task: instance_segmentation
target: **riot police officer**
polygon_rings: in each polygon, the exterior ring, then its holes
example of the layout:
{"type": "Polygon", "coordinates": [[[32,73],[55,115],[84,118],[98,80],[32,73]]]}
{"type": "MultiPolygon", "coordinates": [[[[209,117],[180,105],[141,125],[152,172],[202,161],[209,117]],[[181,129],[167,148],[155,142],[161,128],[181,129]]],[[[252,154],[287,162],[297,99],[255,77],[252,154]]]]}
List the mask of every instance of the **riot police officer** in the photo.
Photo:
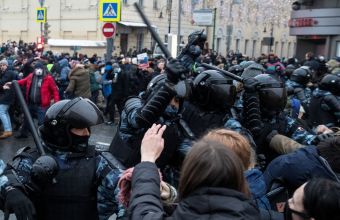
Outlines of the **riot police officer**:
{"type": "Polygon", "coordinates": [[[319,85],[319,88],[315,89],[312,96],[310,106],[310,116],[308,120],[310,126],[315,127],[318,125],[323,124],[330,127],[340,126],[340,73],[335,74],[328,74],[323,77],[319,85]]]}
{"type": "Polygon", "coordinates": [[[283,111],[286,105],[287,99],[287,92],[284,83],[267,74],[262,74],[252,78],[247,78],[244,82],[244,86],[245,90],[243,98],[244,102],[243,117],[243,123],[245,127],[249,129],[253,136],[259,151],[258,153],[264,153],[269,161],[276,156],[268,147],[271,138],[277,134],[281,134],[291,138],[296,141],[302,144],[311,144],[316,137],[316,135],[300,122],[285,115],[283,111]]]}
{"type": "Polygon", "coordinates": [[[312,74],[308,66],[303,66],[296,69],[294,70],[289,79],[285,82],[287,90],[288,98],[288,99],[293,104],[291,104],[293,111],[291,112],[294,112],[294,101],[298,99],[299,105],[297,105],[297,114],[293,114],[292,117],[296,119],[300,108],[301,104],[304,109],[306,113],[307,112],[309,108],[310,98],[311,100],[312,93],[311,89],[307,87],[307,83],[311,82],[312,76],[312,74]]]}
{"type": "Polygon", "coordinates": [[[51,106],[46,113],[44,123],[39,129],[43,140],[46,153],[55,159],[59,168],[53,181],[42,178],[43,174],[50,170],[37,170],[37,159],[39,155],[36,150],[28,147],[19,150],[12,163],[8,164],[0,178],[0,206],[5,212],[6,219],[11,211],[16,215],[17,219],[50,219],[70,219],[107,219],[118,210],[118,204],[115,199],[116,195],[116,188],[121,170],[105,157],[95,150],[94,146],[89,146],[88,141],[91,133],[90,127],[104,122],[103,117],[96,105],[87,99],[76,98],[72,100],[63,100],[51,106]]]}
{"type": "MultiPolygon", "coordinates": [[[[169,165],[180,165],[181,161],[191,145],[191,131],[187,128],[185,123],[178,114],[181,107],[181,98],[178,97],[176,89],[177,85],[182,74],[187,72],[186,68],[177,60],[171,60],[166,66],[165,70],[166,74],[161,74],[153,78],[148,85],[144,95],[137,97],[131,97],[125,102],[125,106],[122,112],[118,129],[110,146],[110,151],[125,167],[132,167],[140,162],[140,145],[145,132],[156,122],[167,125],[167,128],[164,134],[165,144],[165,148],[162,154],[156,163],[162,170],[169,165]]],[[[165,181],[172,182],[171,178],[165,181]]]]}
{"type": "Polygon", "coordinates": [[[255,145],[250,133],[245,129],[244,129],[239,121],[239,116],[233,107],[236,97],[236,88],[233,82],[233,80],[222,75],[219,71],[213,70],[207,70],[200,73],[193,81],[192,86],[192,90],[189,101],[185,101],[183,106],[182,116],[194,133],[195,137],[199,138],[207,131],[211,129],[223,127],[239,132],[247,138],[254,148],[255,145]]]}

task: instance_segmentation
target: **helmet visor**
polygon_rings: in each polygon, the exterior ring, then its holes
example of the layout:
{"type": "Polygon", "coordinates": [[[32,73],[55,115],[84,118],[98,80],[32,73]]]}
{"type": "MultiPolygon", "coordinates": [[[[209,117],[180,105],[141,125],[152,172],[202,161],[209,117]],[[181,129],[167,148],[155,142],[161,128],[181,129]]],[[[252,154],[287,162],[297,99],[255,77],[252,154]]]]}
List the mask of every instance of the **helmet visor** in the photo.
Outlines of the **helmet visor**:
{"type": "Polygon", "coordinates": [[[268,109],[266,110],[275,111],[281,111],[285,108],[287,100],[287,96],[286,89],[284,88],[269,88],[265,89],[262,89],[259,94],[260,96],[261,107],[268,109]]]}
{"type": "Polygon", "coordinates": [[[74,100],[70,100],[70,105],[68,105],[68,108],[64,111],[62,116],[60,115],[64,120],[67,120],[67,122],[71,127],[76,128],[85,128],[100,124],[104,122],[104,119],[102,114],[98,108],[93,102],[88,99],[79,99],[78,101],[74,100]]]}

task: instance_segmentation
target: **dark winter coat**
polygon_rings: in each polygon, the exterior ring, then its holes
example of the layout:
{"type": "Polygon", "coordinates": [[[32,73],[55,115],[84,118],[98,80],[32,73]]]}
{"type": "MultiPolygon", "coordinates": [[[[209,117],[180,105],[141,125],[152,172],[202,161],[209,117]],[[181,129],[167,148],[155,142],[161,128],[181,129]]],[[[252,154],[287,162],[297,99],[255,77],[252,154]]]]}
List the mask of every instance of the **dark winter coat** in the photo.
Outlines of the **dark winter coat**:
{"type": "Polygon", "coordinates": [[[197,220],[202,219],[227,220],[260,220],[259,213],[255,205],[241,193],[237,191],[225,188],[211,188],[207,187],[199,188],[179,203],[176,209],[171,217],[165,217],[160,197],[160,179],[157,167],[154,163],[147,162],[143,162],[135,166],[132,179],[132,195],[129,207],[130,215],[130,220],[141,219],[146,220],[151,219],[155,220],[162,219],[176,219],[197,220]]]}
{"type": "Polygon", "coordinates": [[[71,70],[71,71],[69,75],[69,84],[65,91],[66,93],[70,93],[74,96],[76,97],[89,98],[91,97],[91,93],[90,76],[89,71],[82,66],[78,66],[71,70]]]}
{"type": "Polygon", "coordinates": [[[311,145],[297,150],[291,153],[284,155],[279,156],[270,163],[264,173],[264,177],[268,190],[273,181],[280,178],[286,185],[290,189],[294,190],[304,183],[313,178],[324,178],[332,180],[336,180],[337,178],[336,174],[332,170],[328,164],[323,158],[319,156],[316,147],[311,145]]]}
{"type": "Polygon", "coordinates": [[[9,89],[7,90],[3,89],[4,84],[11,81],[16,79],[16,74],[12,71],[8,69],[3,73],[0,72],[0,104],[9,105],[13,103],[15,97],[13,89],[9,89]]]}
{"type": "Polygon", "coordinates": [[[113,71],[108,73],[106,77],[107,80],[111,80],[113,81],[111,85],[112,87],[112,99],[115,100],[122,100],[128,97],[128,89],[129,83],[127,74],[123,71],[120,71],[115,77],[115,73],[113,71]]]}

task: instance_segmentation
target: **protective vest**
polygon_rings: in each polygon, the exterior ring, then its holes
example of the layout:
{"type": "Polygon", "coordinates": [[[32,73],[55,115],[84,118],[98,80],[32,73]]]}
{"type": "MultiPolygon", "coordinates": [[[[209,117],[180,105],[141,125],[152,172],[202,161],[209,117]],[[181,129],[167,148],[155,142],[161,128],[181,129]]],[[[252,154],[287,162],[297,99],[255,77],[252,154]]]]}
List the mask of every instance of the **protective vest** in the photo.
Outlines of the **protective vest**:
{"type": "Polygon", "coordinates": [[[75,157],[70,156],[68,165],[61,166],[56,177],[56,183],[48,185],[42,190],[42,194],[37,197],[34,202],[39,220],[73,220],[77,219],[88,220],[94,220],[98,219],[97,204],[96,164],[96,155],[94,147],[89,147],[89,149],[85,156],[84,155],[75,157]]]}
{"type": "MultiPolygon", "coordinates": [[[[141,160],[140,155],[140,151],[141,143],[144,134],[137,136],[139,135],[134,136],[127,140],[123,140],[119,131],[117,131],[114,138],[111,143],[109,151],[114,157],[126,167],[132,167],[138,164],[141,160]]],[[[166,165],[170,164],[174,155],[180,144],[182,139],[178,126],[176,122],[172,122],[168,123],[164,123],[168,126],[167,127],[163,135],[165,145],[162,153],[156,163],[159,168],[163,168],[166,165]]]]}
{"type": "Polygon", "coordinates": [[[322,96],[318,97],[312,97],[309,110],[309,115],[308,122],[309,126],[314,127],[315,127],[321,124],[328,125],[334,125],[335,122],[336,124],[337,119],[332,113],[323,109],[322,106],[324,97],[322,96]]]}

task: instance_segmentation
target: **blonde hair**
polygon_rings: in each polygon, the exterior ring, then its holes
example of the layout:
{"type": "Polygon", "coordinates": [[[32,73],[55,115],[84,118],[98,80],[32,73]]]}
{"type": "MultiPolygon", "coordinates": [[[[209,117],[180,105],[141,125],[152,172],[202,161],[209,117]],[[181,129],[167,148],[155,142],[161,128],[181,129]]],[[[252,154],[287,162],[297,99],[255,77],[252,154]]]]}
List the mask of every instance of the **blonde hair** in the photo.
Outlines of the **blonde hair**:
{"type": "Polygon", "coordinates": [[[228,148],[235,152],[236,154],[241,160],[245,169],[247,169],[254,166],[256,162],[255,155],[255,153],[250,144],[246,138],[240,134],[234,131],[222,128],[220,129],[215,129],[208,132],[203,138],[203,139],[217,141],[221,143],[228,148]]]}

